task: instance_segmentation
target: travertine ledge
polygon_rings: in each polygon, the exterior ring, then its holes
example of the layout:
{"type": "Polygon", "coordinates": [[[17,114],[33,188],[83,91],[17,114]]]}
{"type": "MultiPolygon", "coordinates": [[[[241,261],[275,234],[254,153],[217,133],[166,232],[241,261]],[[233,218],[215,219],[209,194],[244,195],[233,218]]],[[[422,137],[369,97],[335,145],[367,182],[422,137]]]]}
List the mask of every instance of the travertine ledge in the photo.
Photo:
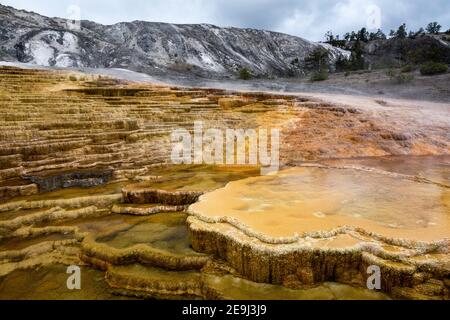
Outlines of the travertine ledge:
{"type": "Polygon", "coordinates": [[[450,260],[448,256],[448,241],[435,251],[430,251],[428,259],[422,259],[422,252],[400,248],[394,248],[400,252],[394,252],[383,248],[382,243],[379,246],[363,242],[352,245],[339,247],[340,236],[320,239],[304,238],[295,243],[285,244],[266,243],[254,237],[249,236],[229,224],[223,223],[207,223],[192,215],[187,220],[194,250],[204,253],[211,254],[224,260],[239,273],[252,281],[284,285],[290,287],[300,287],[330,281],[365,286],[368,275],[367,268],[371,265],[377,265],[381,268],[382,284],[382,290],[400,298],[440,298],[449,299],[450,260]],[[435,288],[430,293],[429,287],[435,288]]]}
{"type": "Polygon", "coordinates": [[[194,250],[213,255],[224,260],[239,273],[251,281],[298,287],[330,281],[357,285],[365,287],[368,276],[367,268],[373,264],[381,268],[382,289],[393,296],[403,298],[449,298],[450,256],[450,235],[448,231],[448,186],[428,180],[369,168],[331,167],[314,164],[282,171],[270,176],[249,178],[228,183],[225,187],[202,195],[198,202],[188,208],[189,217],[187,221],[194,250]],[[220,207],[214,205],[220,200],[224,204],[220,207]],[[434,204],[433,208],[428,207],[430,202],[434,204]]]}

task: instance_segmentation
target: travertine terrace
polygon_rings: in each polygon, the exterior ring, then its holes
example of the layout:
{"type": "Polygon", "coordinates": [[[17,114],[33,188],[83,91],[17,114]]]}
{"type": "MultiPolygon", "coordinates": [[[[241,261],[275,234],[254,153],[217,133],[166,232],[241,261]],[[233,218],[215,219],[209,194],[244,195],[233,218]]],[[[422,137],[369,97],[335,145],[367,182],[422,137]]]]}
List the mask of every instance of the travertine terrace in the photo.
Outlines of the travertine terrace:
{"type": "MultiPolygon", "coordinates": [[[[397,243],[395,239],[373,239],[372,235],[361,233],[354,246],[342,246],[351,236],[346,232],[317,238],[314,245],[306,249],[288,239],[291,234],[282,234],[282,241],[271,241],[260,235],[242,231],[240,226],[209,220],[194,209],[213,193],[260,175],[260,168],[248,166],[171,165],[169,156],[171,150],[170,133],[177,128],[192,130],[194,121],[203,121],[205,128],[280,128],[282,133],[281,157],[284,164],[297,164],[303,161],[341,157],[390,155],[396,153],[437,155],[448,153],[448,138],[445,128],[425,128],[417,135],[404,135],[391,123],[376,123],[377,118],[358,109],[335,105],[299,96],[236,92],[139,84],[86,74],[1,67],[0,75],[0,298],[56,298],[108,299],[120,296],[169,298],[178,297],[221,299],[225,298],[324,299],[356,298],[383,299],[386,295],[364,289],[366,264],[379,264],[384,268],[383,291],[396,297],[448,298],[449,272],[447,242],[426,241],[422,243],[397,243]],[[88,282],[82,294],[65,292],[65,265],[80,265],[88,282]],[[46,287],[59,288],[48,296],[45,291],[46,287]],[[30,293],[30,283],[42,286],[30,293]]],[[[384,170],[370,170],[371,175],[426,185],[443,191],[443,202],[448,200],[448,185],[443,181],[417,177],[415,173],[389,176],[384,170]]],[[[343,170],[343,163],[326,163],[313,170],[343,170]]],[[[356,170],[357,163],[350,163],[346,170],[356,170]]],[[[217,211],[212,216],[220,216],[225,212],[217,211]]]]}
{"type": "Polygon", "coordinates": [[[254,281],[267,282],[293,287],[333,280],[346,283],[358,283],[364,286],[367,276],[367,267],[373,265],[380,266],[383,289],[397,297],[407,298],[448,298],[448,290],[445,286],[450,270],[450,245],[449,228],[450,186],[406,175],[348,167],[334,168],[318,165],[310,165],[284,170],[275,175],[250,178],[229,183],[226,187],[203,195],[197,203],[190,206],[188,222],[190,226],[194,250],[217,255],[227,261],[242,274],[254,281]],[[225,204],[219,209],[213,206],[219,198],[225,204]]]}
{"type": "Polygon", "coordinates": [[[170,134],[173,129],[180,128],[191,129],[195,120],[203,120],[205,127],[226,128],[255,128],[270,122],[273,126],[277,126],[299,112],[294,104],[298,101],[290,97],[281,98],[260,94],[237,95],[220,90],[203,90],[161,87],[124,83],[116,80],[80,75],[72,75],[36,70],[31,70],[2,67],[1,72],[1,144],[1,198],[6,199],[16,196],[29,195],[62,187],[95,185],[135,175],[145,179],[149,166],[167,163],[170,153],[170,134]]]}

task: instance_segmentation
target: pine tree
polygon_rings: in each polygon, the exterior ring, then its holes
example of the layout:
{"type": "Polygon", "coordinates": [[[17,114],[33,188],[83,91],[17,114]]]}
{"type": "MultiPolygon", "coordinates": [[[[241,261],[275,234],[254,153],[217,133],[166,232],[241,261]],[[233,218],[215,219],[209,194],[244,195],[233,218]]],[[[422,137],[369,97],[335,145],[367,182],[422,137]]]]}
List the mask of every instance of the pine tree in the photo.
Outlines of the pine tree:
{"type": "Polygon", "coordinates": [[[351,69],[356,70],[364,69],[365,65],[365,61],[363,55],[363,50],[361,46],[361,42],[360,41],[356,41],[353,46],[351,51],[352,51],[350,62],[351,69]]]}
{"type": "Polygon", "coordinates": [[[334,39],[335,39],[333,34],[332,31],[329,31],[325,34],[326,42],[330,43],[334,41],[334,39]]]}
{"type": "Polygon", "coordinates": [[[369,40],[369,33],[368,33],[366,28],[362,28],[362,29],[358,31],[357,36],[357,40],[364,42],[368,42],[369,40]]]}
{"type": "Polygon", "coordinates": [[[318,47],[312,51],[305,59],[305,63],[307,67],[313,70],[317,70],[320,71],[324,70],[328,68],[329,55],[329,51],[322,47],[318,47]]]}
{"type": "Polygon", "coordinates": [[[381,29],[378,29],[377,32],[373,33],[375,32],[370,33],[369,38],[369,40],[385,40],[387,38],[385,34],[383,33],[381,29]]]}
{"type": "Polygon", "coordinates": [[[405,23],[400,26],[395,34],[396,37],[400,39],[405,39],[407,36],[407,32],[406,25],[405,23]]]}
{"type": "Polygon", "coordinates": [[[426,31],[431,34],[437,34],[439,33],[442,26],[440,25],[436,22],[430,22],[426,28],[426,31]]]}

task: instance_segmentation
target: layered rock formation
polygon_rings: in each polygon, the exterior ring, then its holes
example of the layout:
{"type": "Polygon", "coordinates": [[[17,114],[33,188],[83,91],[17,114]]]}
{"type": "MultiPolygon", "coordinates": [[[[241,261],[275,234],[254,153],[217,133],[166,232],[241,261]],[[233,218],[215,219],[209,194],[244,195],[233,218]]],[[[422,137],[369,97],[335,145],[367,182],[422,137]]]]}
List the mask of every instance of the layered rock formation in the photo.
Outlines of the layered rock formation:
{"type": "Polygon", "coordinates": [[[395,297],[418,299],[449,299],[448,279],[450,275],[450,241],[448,228],[449,186],[429,181],[418,181],[410,176],[398,175],[383,171],[367,172],[362,176],[355,168],[309,167],[305,169],[293,169],[281,172],[276,176],[252,178],[231,183],[227,187],[204,195],[199,202],[190,207],[188,221],[193,247],[196,251],[212,254],[225,260],[241,274],[252,281],[277,284],[295,288],[330,281],[366,286],[367,268],[374,265],[381,269],[381,288],[395,297]],[[226,204],[219,208],[211,205],[219,198],[226,204]],[[335,169],[340,174],[354,176],[349,180],[336,176],[335,169]],[[352,179],[358,185],[357,198],[353,192],[357,190],[352,186],[352,179]],[[370,190],[372,182],[378,191],[370,190]],[[433,208],[428,207],[433,202],[433,208]]]}
{"type": "MultiPolygon", "coordinates": [[[[365,272],[368,265],[375,264],[382,268],[383,290],[396,297],[419,298],[448,298],[448,245],[438,239],[423,239],[419,244],[374,236],[377,227],[371,224],[365,232],[355,229],[337,228],[336,234],[291,240],[292,234],[278,235],[277,239],[242,231],[239,224],[232,225],[227,221],[211,221],[198,215],[188,217],[184,211],[193,203],[231,182],[260,175],[259,166],[170,165],[170,133],[178,127],[192,131],[194,121],[201,120],[205,128],[277,128],[281,129],[282,159],[284,163],[297,163],[304,159],[320,159],[338,155],[357,156],[362,149],[368,155],[378,155],[377,147],[384,149],[384,154],[416,152],[444,153],[449,143],[442,128],[430,126],[422,130],[420,135],[406,138],[413,144],[419,140],[421,148],[412,148],[403,138],[386,142],[382,135],[394,124],[380,123],[366,110],[333,105],[321,101],[298,96],[144,85],[88,75],[2,67],[0,79],[0,297],[7,297],[11,285],[17,289],[8,297],[43,298],[42,290],[33,297],[20,279],[26,274],[38,283],[53,286],[66,265],[80,265],[90,277],[106,276],[97,289],[91,287],[83,298],[112,298],[110,290],[117,294],[135,297],[152,297],[240,298],[247,299],[265,296],[277,299],[287,298],[387,298],[383,293],[364,290],[365,272]],[[348,140],[331,138],[352,133],[360,137],[371,136],[370,141],[353,139],[352,149],[348,140]],[[314,133],[329,134],[321,149],[314,133]],[[102,270],[95,273],[88,266],[102,270]],[[304,143],[302,136],[311,138],[304,143]]],[[[382,174],[394,185],[407,181],[413,190],[420,184],[434,206],[449,199],[445,175],[439,175],[448,165],[444,158],[439,168],[425,171],[417,166],[406,166],[413,171],[400,174],[394,165],[390,175],[381,169],[359,168],[360,177],[382,174]],[[435,190],[443,190],[441,200],[435,198],[435,190]]],[[[326,164],[334,170],[354,170],[358,163],[373,167],[370,161],[341,163],[337,160],[326,164]]],[[[418,215],[434,212],[435,208],[426,208],[421,212],[408,214],[416,220],[418,215]]],[[[60,287],[57,291],[66,297],[81,297],[66,292],[60,287]]],[[[337,202],[323,200],[315,203],[331,206],[337,202]]],[[[264,209],[264,206],[250,206],[242,210],[264,209]]],[[[448,230],[442,222],[434,230],[448,230]]],[[[328,212],[316,212],[318,220],[328,212]]]]}
{"type": "MultiPolygon", "coordinates": [[[[89,21],[81,21],[74,24],[72,20],[45,17],[31,12],[22,11],[0,5],[0,60],[28,62],[46,66],[124,68],[136,71],[144,71],[150,74],[163,74],[169,72],[200,75],[212,77],[236,76],[241,68],[246,68],[255,75],[289,76],[305,72],[302,63],[292,64],[293,61],[301,61],[316,48],[324,45],[311,42],[301,38],[280,33],[254,29],[222,28],[216,26],[203,24],[191,25],[180,25],[139,21],[118,23],[108,26],[89,21]]],[[[333,59],[350,53],[328,45],[333,59]]]]}
{"type": "Polygon", "coordinates": [[[296,113],[294,108],[295,99],[280,101],[281,106],[273,105],[270,95],[254,98],[250,96],[240,98],[249,103],[260,101],[260,106],[268,106],[263,110],[251,113],[247,110],[225,109],[218,104],[220,99],[228,97],[233,94],[219,90],[202,90],[132,85],[109,79],[101,79],[84,76],[2,67],[1,109],[2,131],[0,135],[2,147],[0,154],[0,194],[3,199],[34,194],[40,191],[48,191],[64,187],[88,187],[132,177],[140,180],[151,179],[151,167],[170,161],[170,133],[180,127],[191,131],[195,120],[203,120],[205,128],[257,127],[261,119],[277,114],[282,122],[296,113]]]}

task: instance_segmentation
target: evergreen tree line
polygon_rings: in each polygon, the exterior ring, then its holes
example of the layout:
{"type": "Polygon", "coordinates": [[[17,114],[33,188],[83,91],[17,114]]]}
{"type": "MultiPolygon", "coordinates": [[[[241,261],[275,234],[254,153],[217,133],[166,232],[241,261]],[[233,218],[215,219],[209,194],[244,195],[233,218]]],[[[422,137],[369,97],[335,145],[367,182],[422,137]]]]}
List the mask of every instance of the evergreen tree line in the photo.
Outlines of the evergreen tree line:
{"type": "MultiPolygon", "coordinates": [[[[328,31],[325,35],[326,42],[334,46],[341,47],[345,47],[348,42],[358,41],[367,42],[375,40],[385,40],[389,38],[398,38],[403,39],[408,38],[413,38],[421,34],[427,33],[430,34],[439,34],[442,28],[440,24],[436,22],[432,22],[427,25],[425,29],[421,28],[416,31],[411,30],[408,32],[405,22],[395,30],[391,30],[388,36],[380,29],[374,32],[369,32],[367,28],[363,28],[358,31],[353,31],[345,33],[341,38],[338,34],[335,36],[332,31],[328,31]]],[[[450,34],[450,29],[445,32],[450,34]]]]}

